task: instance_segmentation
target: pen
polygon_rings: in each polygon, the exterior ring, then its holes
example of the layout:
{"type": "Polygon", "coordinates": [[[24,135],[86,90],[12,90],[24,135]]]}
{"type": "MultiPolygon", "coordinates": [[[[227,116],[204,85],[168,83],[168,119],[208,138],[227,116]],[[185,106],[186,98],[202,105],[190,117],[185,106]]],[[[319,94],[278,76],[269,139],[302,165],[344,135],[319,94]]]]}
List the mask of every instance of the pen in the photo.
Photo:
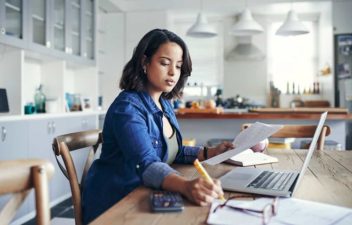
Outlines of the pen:
{"type": "MultiPolygon", "coordinates": [[[[194,162],[194,165],[199,174],[204,177],[207,181],[213,184],[213,180],[212,179],[206,171],[204,167],[201,164],[197,158],[194,162]]],[[[223,195],[222,194],[219,198],[224,201],[225,201],[225,199],[223,195]]]]}

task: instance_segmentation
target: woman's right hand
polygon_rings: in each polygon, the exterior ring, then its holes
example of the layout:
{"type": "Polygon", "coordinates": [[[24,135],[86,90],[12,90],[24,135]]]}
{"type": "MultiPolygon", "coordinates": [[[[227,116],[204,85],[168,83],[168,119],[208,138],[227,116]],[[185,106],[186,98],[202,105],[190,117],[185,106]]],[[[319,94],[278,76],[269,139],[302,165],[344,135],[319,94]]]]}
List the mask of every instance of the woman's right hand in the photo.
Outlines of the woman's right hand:
{"type": "Polygon", "coordinates": [[[214,179],[212,183],[208,182],[208,181],[201,177],[193,180],[186,181],[184,193],[183,194],[191,201],[201,206],[205,206],[210,205],[213,200],[213,199],[218,198],[224,194],[222,190],[221,184],[219,180],[214,179]]]}

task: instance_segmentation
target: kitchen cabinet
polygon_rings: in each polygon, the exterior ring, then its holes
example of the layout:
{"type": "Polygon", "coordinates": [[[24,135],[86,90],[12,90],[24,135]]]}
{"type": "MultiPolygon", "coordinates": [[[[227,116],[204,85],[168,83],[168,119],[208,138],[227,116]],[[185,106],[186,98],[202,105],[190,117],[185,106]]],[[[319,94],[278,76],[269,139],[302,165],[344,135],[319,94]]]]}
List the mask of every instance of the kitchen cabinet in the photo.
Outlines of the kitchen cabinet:
{"type": "Polygon", "coordinates": [[[28,47],[26,42],[28,33],[27,27],[25,25],[27,14],[26,10],[29,1],[17,0],[0,0],[0,42],[6,44],[15,46],[23,48],[28,47]]]}
{"type": "MultiPolygon", "coordinates": [[[[8,160],[34,158],[47,159],[55,166],[55,172],[52,178],[49,182],[50,201],[50,205],[54,205],[69,197],[71,194],[69,183],[60,170],[57,164],[52,148],[52,141],[57,136],[68,133],[92,129],[96,129],[98,124],[98,116],[94,114],[85,115],[79,114],[71,116],[67,116],[43,118],[34,118],[26,120],[6,121],[0,121],[0,160],[8,160]]],[[[23,204],[16,216],[16,223],[20,224],[35,214],[35,201],[34,192],[32,191],[23,204]]],[[[85,160],[88,154],[88,150],[84,150],[72,152],[73,159],[76,165],[77,173],[80,175],[83,171],[85,160]]],[[[7,201],[10,196],[0,197],[0,209],[7,201]]]]}
{"type": "Polygon", "coordinates": [[[11,46],[22,48],[32,53],[38,53],[46,55],[39,58],[50,56],[65,60],[87,65],[95,65],[95,60],[96,0],[34,0],[30,1],[18,0],[0,0],[0,42],[11,46]]]}
{"type": "Polygon", "coordinates": [[[9,115],[24,115],[24,105],[34,101],[33,97],[35,88],[42,84],[47,98],[56,100],[58,107],[57,113],[66,112],[65,93],[78,94],[91,100],[92,109],[97,109],[98,87],[98,80],[97,67],[95,67],[95,21],[96,1],[92,0],[35,0],[31,1],[17,0],[0,0],[0,25],[1,29],[0,42],[8,45],[0,50],[0,54],[7,54],[0,61],[0,87],[7,89],[10,110],[9,115]]]}
{"type": "MultiPolygon", "coordinates": [[[[0,164],[1,160],[5,160],[26,159],[28,156],[27,146],[28,140],[28,123],[23,121],[5,122],[0,122],[0,164]]],[[[29,212],[29,202],[28,198],[21,206],[16,215],[15,219],[20,217],[25,214],[29,212]]],[[[3,207],[11,197],[11,195],[0,196],[0,209],[4,208],[3,207]]]]}

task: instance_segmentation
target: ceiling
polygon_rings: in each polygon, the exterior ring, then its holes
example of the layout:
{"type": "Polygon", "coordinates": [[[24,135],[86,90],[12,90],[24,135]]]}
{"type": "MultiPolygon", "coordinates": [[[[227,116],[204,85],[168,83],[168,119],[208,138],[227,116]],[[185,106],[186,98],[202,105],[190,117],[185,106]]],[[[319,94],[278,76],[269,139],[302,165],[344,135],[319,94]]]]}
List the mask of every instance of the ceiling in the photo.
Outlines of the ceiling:
{"type": "MultiPolygon", "coordinates": [[[[271,14],[280,11],[289,11],[292,2],[292,7],[297,10],[301,10],[310,5],[314,5],[319,2],[323,2],[352,1],[352,0],[276,0],[203,0],[203,11],[212,14],[233,14],[242,10],[247,5],[255,14],[271,14]]],[[[102,7],[109,12],[119,12],[142,11],[164,11],[189,13],[197,11],[201,8],[201,0],[100,0],[98,4],[107,6],[109,7],[102,7]]]]}

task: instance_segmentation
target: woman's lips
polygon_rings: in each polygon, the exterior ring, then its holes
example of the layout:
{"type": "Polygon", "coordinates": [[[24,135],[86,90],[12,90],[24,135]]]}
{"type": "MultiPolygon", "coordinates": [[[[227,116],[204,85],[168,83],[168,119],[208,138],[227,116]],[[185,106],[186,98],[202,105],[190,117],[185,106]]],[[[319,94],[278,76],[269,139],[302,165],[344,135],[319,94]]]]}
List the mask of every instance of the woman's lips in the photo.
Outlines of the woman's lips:
{"type": "Polygon", "coordinates": [[[175,81],[171,80],[166,80],[167,85],[172,86],[175,84],[175,81]]]}

